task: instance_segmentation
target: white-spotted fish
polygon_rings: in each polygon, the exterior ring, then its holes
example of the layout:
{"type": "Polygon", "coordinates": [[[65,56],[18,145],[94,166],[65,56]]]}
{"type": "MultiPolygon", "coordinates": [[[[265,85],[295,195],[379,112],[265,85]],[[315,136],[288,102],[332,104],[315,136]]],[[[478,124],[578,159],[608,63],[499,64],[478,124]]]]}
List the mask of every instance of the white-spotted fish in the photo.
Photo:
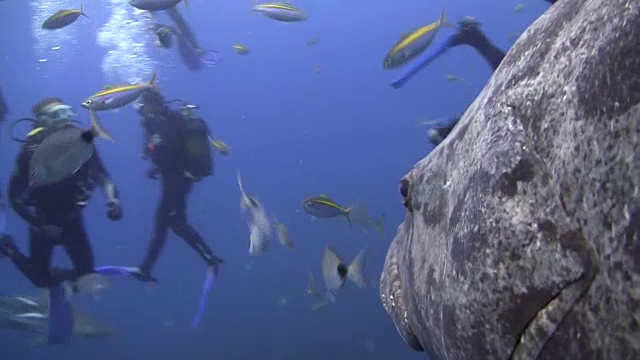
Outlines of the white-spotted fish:
{"type": "Polygon", "coordinates": [[[425,50],[434,40],[440,28],[444,26],[450,26],[445,17],[445,11],[443,7],[440,17],[437,21],[421,27],[411,32],[404,34],[387,54],[383,62],[383,69],[391,69],[399,67],[403,65],[425,50]]]}
{"type": "Polygon", "coordinates": [[[62,28],[67,26],[73,23],[81,16],[88,17],[83,10],[82,4],[79,9],[75,9],[61,10],[57,12],[49,17],[43,22],[41,28],[49,30],[54,30],[62,28]]]}
{"type": "Polygon", "coordinates": [[[280,3],[274,2],[272,3],[268,3],[255,5],[252,9],[252,11],[259,12],[272,19],[285,22],[294,22],[307,20],[308,16],[305,12],[298,8],[286,3],[280,3]]]}
{"type": "Polygon", "coordinates": [[[151,79],[148,83],[132,84],[120,86],[113,86],[102,90],[90,96],[87,100],[82,103],[82,106],[87,109],[102,110],[113,110],[124,106],[133,102],[144,93],[148,91],[152,91],[157,89],[156,80],[156,73],[154,73],[151,79]]]}
{"type": "Polygon", "coordinates": [[[328,298],[331,302],[335,302],[335,298],[337,294],[343,287],[347,278],[354,282],[359,288],[363,288],[367,287],[367,282],[364,273],[364,269],[366,262],[366,252],[367,248],[363,248],[349,265],[346,265],[335,250],[330,247],[326,247],[322,259],[322,274],[327,291],[328,298]]]}

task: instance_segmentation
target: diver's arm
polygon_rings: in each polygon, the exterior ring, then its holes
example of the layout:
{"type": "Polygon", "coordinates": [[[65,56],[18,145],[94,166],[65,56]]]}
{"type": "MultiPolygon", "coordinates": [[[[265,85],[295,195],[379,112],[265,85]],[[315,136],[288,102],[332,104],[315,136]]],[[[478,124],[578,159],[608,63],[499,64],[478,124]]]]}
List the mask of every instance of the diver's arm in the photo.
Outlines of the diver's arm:
{"type": "Polygon", "coordinates": [[[108,172],[97,151],[90,160],[89,166],[91,166],[90,171],[91,175],[96,182],[100,185],[103,191],[105,197],[107,201],[108,206],[119,203],[119,193],[108,172]]]}
{"type": "Polygon", "coordinates": [[[9,111],[8,107],[1,92],[0,93],[0,125],[2,124],[5,117],[9,111]]]}
{"type": "Polygon", "coordinates": [[[485,36],[483,36],[478,44],[472,45],[483,57],[492,68],[495,71],[505,56],[505,52],[500,49],[490,40],[485,36]]]}
{"type": "Polygon", "coordinates": [[[28,177],[29,161],[29,157],[25,146],[16,159],[15,169],[9,183],[8,197],[10,205],[15,212],[26,222],[31,226],[37,228],[42,225],[38,218],[24,202],[25,199],[29,191],[29,181],[28,177]]]}

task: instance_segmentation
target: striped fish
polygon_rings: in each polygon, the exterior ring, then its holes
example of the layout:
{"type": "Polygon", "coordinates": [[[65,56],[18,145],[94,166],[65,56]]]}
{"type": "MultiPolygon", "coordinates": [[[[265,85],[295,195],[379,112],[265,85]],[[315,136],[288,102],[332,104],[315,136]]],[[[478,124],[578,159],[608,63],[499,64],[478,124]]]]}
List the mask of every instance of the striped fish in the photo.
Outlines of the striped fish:
{"type": "Polygon", "coordinates": [[[440,28],[447,26],[451,26],[447,21],[445,15],[445,10],[443,7],[440,17],[437,21],[424,26],[403,35],[394,46],[387,54],[383,62],[383,69],[393,69],[402,66],[429,47],[435,38],[440,28]]]}
{"type": "Polygon", "coordinates": [[[88,17],[83,11],[83,6],[81,5],[79,9],[60,10],[46,19],[43,23],[42,26],[43,29],[52,30],[59,29],[67,26],[75,22],[81,15],[88,18],[88,17]]]}
{"type": "Polygon", "coordinates": [[[148,83],[134,84],[108,87],[90,96],[82,105],[85,109],[102,110],[111,110],[116,109],[131,103],[137,99],[141,95],[147,91],[157,89],[156,80],[156,73],[154,73],[151,79],[148,83]]]}
{"type": "Polygon", "coordinates": [[[303,21],[308,18],[307,14],[300,9],[293,6],[289,4],[281,3],[267,3],[255,5],[252,9],[252,11],[259,12],[272,19],[285,22],[292,22],[303,21]]]}

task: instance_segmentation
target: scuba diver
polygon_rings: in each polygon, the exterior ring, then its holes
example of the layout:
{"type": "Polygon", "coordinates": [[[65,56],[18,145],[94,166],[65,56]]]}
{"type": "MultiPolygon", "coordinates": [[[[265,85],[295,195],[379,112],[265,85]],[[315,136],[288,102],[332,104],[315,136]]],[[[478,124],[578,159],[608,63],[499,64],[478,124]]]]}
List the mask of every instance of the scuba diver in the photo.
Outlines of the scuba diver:
{"type": "MultiPolygon", "coordinates": [[[[430,50],[425,52],[412,62],[401,75],[392,82],[392,87],[398,89],[402,87],[414,76],[433,61],[445,53],[451,48],[462,45],[468,45],[474,48],[485,60],[489,64],[494,72],[507,54],[503,50],[499,49],[483,32],[480,28],[480,24],[472,17],[465,17],[458,22],[457,31],[433,45],[430,50]]],[[[449,122],[444,124],[440,123],[430,129],[427,136],[429,141],[435,146],[441,143],[450,133],[457,124],[462,115],[452,117],[449,122]]],[[[555,4],[558,0],[544,0],[551,4],[555,4]]]]}
{"type": "Polygon", "coordinates": [[[157,38],[157,45],[164,48],[170,48],[173,42],[172,38],[174,35],[178,43],[178,50],[183,63],[191,71],[199,71],[206,67],[214,66],[220,62],[220,57],[218,53],[212,50],[203,49],[199,44],[190,26],[175,7],[165,10],[175,24],[175,27],[158,23],[153,24],[153,30],[157,38]]]}
{"type": "MultiPolygon", "coordinates": [[[[2,187],[0,182],[0,237],[4,237],[6,232],[6,221],[7,223],[6,214],[6,208],[7,206],[2,187]]],[[[0,93],[0,130],[9,111],[8,107],[1,92],[0,93]]]]}
{"type": "Polygon", "coordinates": [[[194,114],[195,106],[184,104],[180,112],[170,108],[162,95],[156,91],[148,91],[139,100],[138,114],[142,117],[142,124],[145,133],[144,150],[145,158],[150,159],[154,165],[146,175],[152,179],[160,179],[162,188],[160,202],[155,215],[153,235],[146,255],[142,263],[131,275],[141,281],[157,281],[150,274],[165,243],[170,229],[196,251],[210,270],[216,274],[223,260],[216,256],[197,231],[188,223],[186,211],[187,198],[194,184],[213,174],[213,159],[210,152],[210,144],[218,148],[221,154],[226,155],[228,150],[223,143],[212,140],[206,122],[194,114]]]}
{"type": "Polygon", "coordinates": [[[35,119],[27,118],[16,121],[30,120],[34,123],[34,127],[25,140],[14,139],[25,143],[16,160],[15,169],[10,181],[9,190],[9,203],[14,210],[29,226],[29,257],[22,253],[17,247],[12,237],[5,234],[0,240],[0,254],[9,258],[23,275],[38,288],[57,288],[62,281],[74,282],[83,276],[94,272],[94,254],[84,226],[82,212],[97,184],[101,186],[107,200],[107,217],[113,221],[122,219],[123,213],[118,200],[118,192],[96,151],[73,175],[55,183],[32,188],[29,182],[29,170],[31,158],[42,141],[50,135],[60,130],[74,127],[72,118],[75,114],[71,107],[58,98],[50,97],[39,101],[32,109],[35,119]],[[73,269],[56,269],[51,267],[53,248],[58,245],[63,246],[73,265],[73,269]]]}
{"type": "MultiPolygon", "coordinates": [[[[458,21],[456,31],[451,34],[434,45],[432,49],[422,54],[413,62],[406,69],[391,85],[395,88],[401,88],[410,79],[422,69],[428,65],[437,58],[445,53],[450,49],[457,46],[466,45],[470,46],[477,50],[494,71],[495,71],[505,56],[505,52],[498,48],[483,32],[480,28],[480,24],[474,19],[470,17],[466,17],[458,21]]],[[[428,140],[434,145],[440,144],[449,134],[453,129],[459,120],[461,116],[455,116],[449,122],[444,124],[440,123],[431,128],[428,133],[428,140]]]]}
{"type": "Polygon", "coordinates": [[[138,114],[142,117],[141,122],[144,129],[143,158],[151,161],[154,165],[147,173],[147,178],[161,180],[161,199],[155,214],[152,237],[145,256],[139,267],[129,267],[108,265],[97,268],[96,272],[103,275],[112,276],[122,275],[132,277],[143,282],[158,282],[151,276],[151,272],[163,248],[170,230],[185,241],[204,261],[207,269],[199,304],[199,308],[191,326],[195,328],[199,327],[204,312],[207,296],[215,281],[219,270],[224,260],[214,254],[210,247],[205,243],[201,235],[188,222],[186,210],[188,197],[194,184],[213,174],[213,158],[211,154],[210,146],[214,146],[221,155],[228,155],[229,147],[221,141],[212,139],[207,123],[195,114],[196,106],[177,100],[167,102],[157,90],[150,90],[138,98],[138,114]],[[171,102],[182,102],[180,112],[170,108],[171,102]]]}

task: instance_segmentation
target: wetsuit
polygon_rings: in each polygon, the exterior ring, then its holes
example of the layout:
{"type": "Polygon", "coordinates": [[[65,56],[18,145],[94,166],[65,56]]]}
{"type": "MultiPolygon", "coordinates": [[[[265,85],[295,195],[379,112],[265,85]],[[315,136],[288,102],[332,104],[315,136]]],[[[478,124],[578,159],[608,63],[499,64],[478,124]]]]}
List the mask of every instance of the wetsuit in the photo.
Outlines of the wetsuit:
{"type": "Polygon", "coordinates": [[[0,249],[34,285],[41,288],[55,285],[62,280],[75,281],[77,278],[92,272],[94,268],[94,258],[92,248],[85,229],[82,212],[96,186],[101,186],[107,199],[108,217],[112,220],[119,220],[122,216],[122,211],[119,205],[117,189],[112,182],[97,152],[72,176],[56,183],[31,189],[29,185],[29,163],[35,149],[52,131],[45,130],[30,137],[17,157],[15,168],[9,187],[9,201],[11,206],[20,217],[29,224],[29,257],[18,250],[12,242],[3,241],[0,249]],[[51,266],[53,248],[58,245],[62,246],[75,267],[72,271],[52,271],[51,266]]]}
{"type": "Polygon", "coordinates": [[[215,266],[222,263],[222,259],[215,256],[200,234],[188,223],[186,210],[188,198],[195,180],[189,174],[187,166],[189,159],[185,142],[185,120],[180,112],[166,108],[162,112],[151,117],[140,112],[145,133],[145,153],[156,166],[150,173],[150,178],[159,175],[161,183],[161,197],[155,215],[153,233],[146,255],[140,267],[140,280],[151,281],[150,274],[165,243],[170,229],[196,251],[208,266],[215,266]]]}

